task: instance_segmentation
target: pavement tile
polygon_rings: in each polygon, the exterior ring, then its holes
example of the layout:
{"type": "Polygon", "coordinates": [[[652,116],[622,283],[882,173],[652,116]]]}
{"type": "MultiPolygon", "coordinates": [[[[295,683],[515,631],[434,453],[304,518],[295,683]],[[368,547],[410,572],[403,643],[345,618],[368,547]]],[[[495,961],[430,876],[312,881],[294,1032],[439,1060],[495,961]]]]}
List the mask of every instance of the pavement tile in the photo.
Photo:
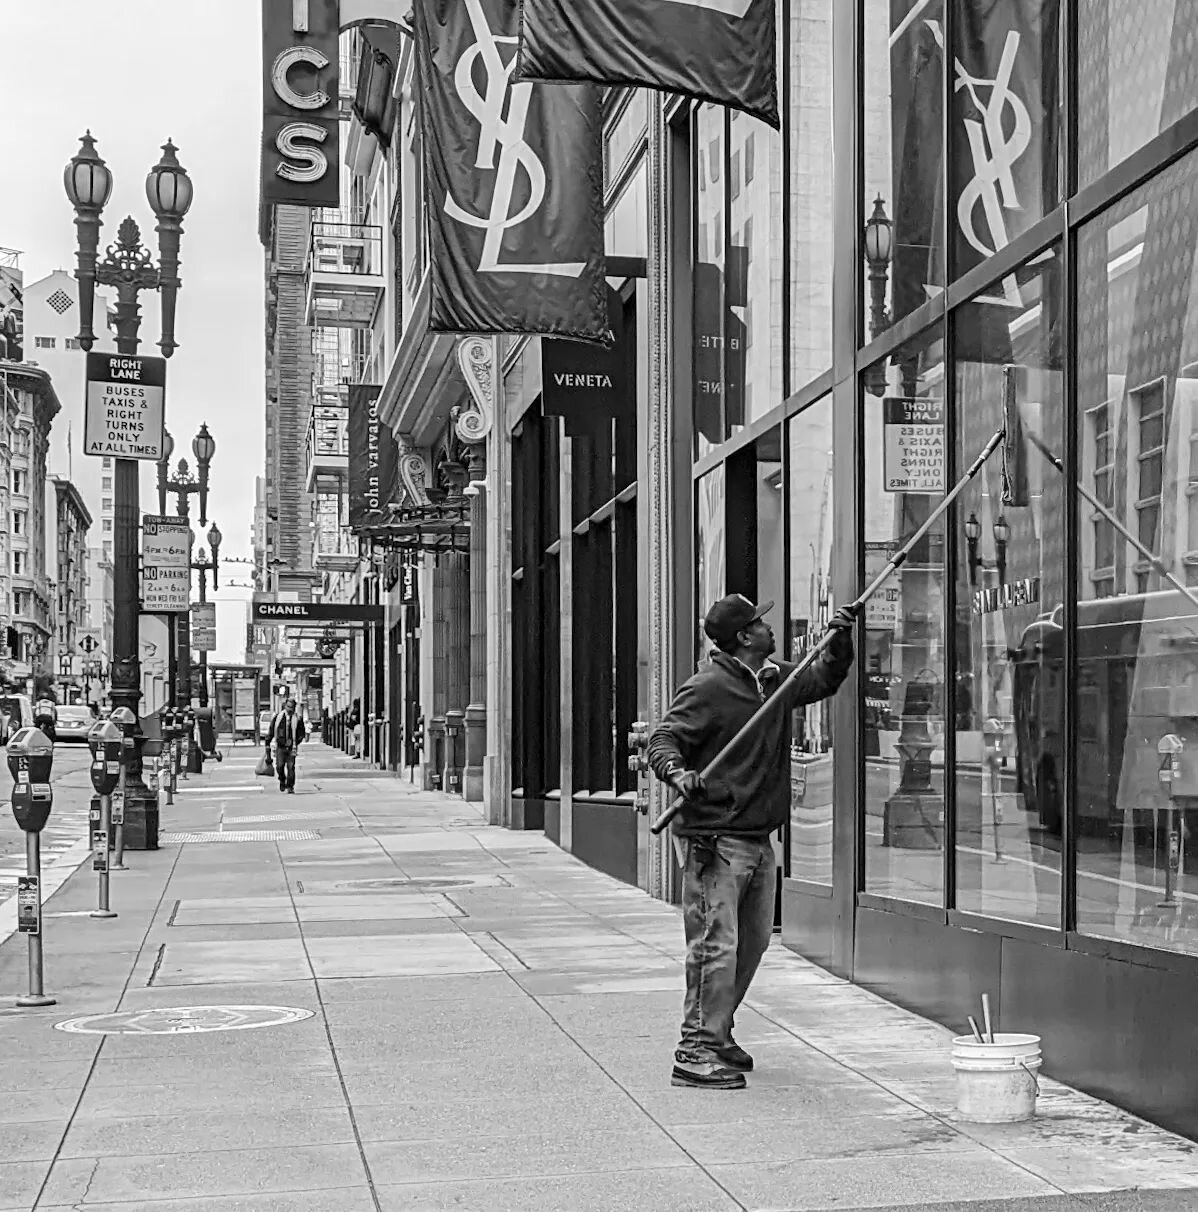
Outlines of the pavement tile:
{"type": "Polygon", "coordinates": [[[602,1174],[673,1166],[692,1167],[693,1161],[660,1129],[648,1127],[637,1130],[611,1130],[590,1132],[580,1136],[559,1134],[530,1136],[522,1131],[500,1136],[447,1138],[410,1142],[369,1142],[364,1148],[373,1179],[379,1185],[576,1174],[602,1174]]]}
{"type": "MultiPolygon", "coordinates": [[[[81,1119],[74,1122],[60,1152],[63,1157],[93,1157],[131,1155],[144,1151],[150,1141],[159,1154],[176,1154],[254,1148],[300,1147],[355,1142],[348,1110],[344,1106],[316,1110],[264,1107],[248,1113],[230,1109],[217,1112],[194,1112],[180,1107],[169,1117],[140,1116],[127,1118],[81,1119]]],[[[0,1128],[0,1142],[6,1140],[0,1128]]]]}
{"type": "Polygon", "coordinates": [[[158,987],[218,983],[306,980],[313,976],[303,944],[299,939],[242,940],[234,948],[220,941],[200,942],[177,941],[173,938],[166,945],[152,984],[158,987]]]}
{"type": "Polygon", "coordinates": [[[1073,1145],[1046,1145],[1036,1148],[1007,1148],[1003,1154],[1025,1169],[1069,1193],[1098,1193],[1122,1186],[1144,1189],[1198,1189],[1198,1152],[1167,1142],[1148,1145],[1137,1142],[1133,1149],[1081,1150],[1073,1145]]]}
{"type": "Polygon", "coordinates": [[[766,1164],[710,1166],[709,1173],[747,1210],[786,1209],[790,1212],[809,1212],[837,1208],[889,1208],[897,1203],[907,1203],[1058,1194],[1056,1188],[992,1153],[979,1150],[972,1152],[936,1153],[821,1159],[766,1164]]]}
{"type": "MultiPolygon", "coordinates": [[[[65,1123],[75,1108],[84,1085],[86,1072],[81,1069],[75,1086],[58,1089],[37,1089],[19,1092],[19,1098],[0,1097],[0,1126],[49,1121],[65,1123]]],[[[9,1092],[5,1087],[4,1094],[8,1096],[9,1092]]]]}
{"type": "Polygon", "coordinates": [[[463,934],[453,936],[398,937],[394,936],[352,936],[334,939],[309,938],[307,945],[313,971],[318,979],[334,977],[410,976],[493,971],[499,967],[463,934]]]}
{"type": "Polygon", "coordinates": [[[67,1120],[63,1118],[0,1125],[0,1160],[6,1163],[49,1161],[54,1157],[67,1126],[67,1120]]]}
{"type": "Polygon", "coordinates": [[[719,1124],[730,1120],[777,1119],[787,1116],[805,1116],[853,1117],[904,1113],[903,1105],[877,1086],[864,1082],[857,1086],[841,1085],[827,1089],[808,1086],[773,1087],[755,1085],[751,1074],[747,1089],[713,1092],[668,1086],[670,1060],[663,1058],[661,1088],[656,1090],[640,1090],[635,1093],[636,1102],[657,1122],[667,1127],[678,1124],[719,1124]]]}
{"type": "MultiPolygon", "coordinates": [[[[99,1203],[89,1200],[82,1206],[89,1212],[375,1212],[375,1204],[369,1188],[362,1186],[339,1188],[315,1192],[218,1197],[208,1196],[201,1199],[172,1200],[165,1204],[160,1200],[111,1203],[99,1203]]],[[[39,1206],[39,1212],[77,1212],[80,1205],[39,1206]]]]}
{"type": "Polygon", "coordinates": [[[360,1067],[343,1066],[343,1080],[352,1105],[383,1103],[397,1094],[407,1099],[471,1097],[486,1089],[503,1090],[507,1093],[549,1096],[598,1092],[614,1086],[610,1077],[592,1063],[551,1058],[549,1062],[528,1056],[492,1058],[485,1052],[477,1052],[456,1066],[404,1062],[391,1068],[372,1066],[365,1060],[360,1067]]]}
{"type": "Polygon", "coordinates": [[[365,1177],[359,1153],[354,1145],[330,1145],[280,1149],[250,1149],[180,1154],[145,1154],[69,1160],[54,1166],[42,1201],[46,1203],[98,1203],[150,1199],[165,1200],[269,1193],[328,1190],[364,1185],[365,1177]]]}
{"type": "Polygon", "coordinates": [[[50,1167],[47,1160],[20,1162],[0,1162],[0,1210],[16,1209],[25,1212],[32,1208],[50,1167]]]}
{"type": "Polygon", "coordinates": [[[610,1174],[387,1186],[377,1188],[382,1212],[594,1212],[739,1212],[740,1206],[715,1183],[698,1169],[639,1170],[610,1174]]]}
{"type": "Polygon", "coordinates": [[[477,974],[398,977],[320,979],[320,994],[326,1004],[359,1001],[394,1004],[424,1005],[437,1001],[446,1001],[477,1005],[480,998],[493,1011],[496,999],[521,1000],[526,996],[513,981],[502,973],[489,972],[477,974]]]}
{"type": "Polygon", "coordinates": [[[345,1105],[342,1088],[335,1072],[310,1073],[289,1071],[284,1065],[277,1072],[254,1082],[239,1071],[230,1072],[224,1068],[210,1069],[203,1081],[152,1085],[132,1085],[89,1086],[79,1106],[79,1118],[126,1118],[132,1108],[142,1114],[169,1116],[184,1108],[195,1111],[275,1107],[281,1103],[308,1109],[333,1108],[345,1105]]]}

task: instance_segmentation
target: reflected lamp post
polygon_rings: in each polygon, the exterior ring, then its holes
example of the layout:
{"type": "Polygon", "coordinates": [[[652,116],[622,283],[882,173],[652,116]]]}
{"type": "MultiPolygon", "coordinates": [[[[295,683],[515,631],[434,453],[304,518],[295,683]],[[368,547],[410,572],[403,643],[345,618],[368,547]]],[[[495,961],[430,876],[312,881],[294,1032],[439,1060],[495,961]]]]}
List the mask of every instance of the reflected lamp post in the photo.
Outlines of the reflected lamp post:
{"type": "MultiPolygon", "coordinates": [[[[219,590],[219,550],[224,536],[214,522],[206,535],[211,553],[210,559],[205,548],[201,547],[191,567],[199,573],[200,582],[199,601],[202,604],[207,602],[207,573],[211,571],[214,591],[219,590]]],[[[199,691],[200,706],[204,707],[208,706],[208,654],[206,649],[199,652],[201,675],[199,691]]]]}
{"type": "MultiPolygon", "coordinates": [[[[192,204],[194,189],[186,170],[179,164],[172,141],[163,144],[161,161],[150,170],[145,183],[146,197],[156,217],[159,255],[156,266],[150,251],[142,245],[140,227],[128,216],[118,226],[116,242],[100,257],[99,240],[103,211],[111,196],[113,179],[89,131],[64,171],[64,188],[76,214],[80,324],[78,339],[83,350],[91,351],[96,340],[93,326],[96,285],[116,288],[117,300],[115,321],[117,353],[128,356],[137,356],[141,320],[140,293],[149,289],[160,294],[161,331],[158,346],[168,359],[177,347],[174,334],[182,221],[192,204]]],[[[135,717],[141,696],[138,645],[139,594],[138,533],[140,507],[138,460],[115,458],[114,465],[113,590],[114,616],[110,695],[114,707],[127,707],[135,717]]],[[[127,835],[133,842],[142,832],[150,794],[141,777],[140,744],[130,764],[126,797],[127,835]]],[[[156,840],[145,830],[145,845],[156,846],[156,840]]]]}
{"type": "MultiPolygon", "coordinates": [[[[893,253],[893,226],[886,212],[882,197],[878,195],[873,211],[863,230],[863,249],[867,265],[870,290],[870,339],[875,339],[890,327],[891,319],[885,303],[890,264],[893,253]]],[[[873,395],[883,397],[886,389],[886,362],[882,360],[869,367],[863,374],[863,386],[873,395]]]]}

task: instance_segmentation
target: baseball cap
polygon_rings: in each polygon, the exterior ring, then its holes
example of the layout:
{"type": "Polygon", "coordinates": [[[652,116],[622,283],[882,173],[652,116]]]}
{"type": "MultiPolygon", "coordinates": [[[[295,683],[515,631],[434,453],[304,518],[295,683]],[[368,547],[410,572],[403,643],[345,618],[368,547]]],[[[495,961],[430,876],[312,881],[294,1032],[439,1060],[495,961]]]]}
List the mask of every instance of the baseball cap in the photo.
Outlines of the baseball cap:
{"type": "Polygon", "coordinates": [[[730,642],[738,632],[746,628],[772,610],[775,604],[772,600],[756,605],[743,595],[733,594],[720,599],[711,607],[704,621],[704,629],[708,637],[718,645],[730,642]]]}

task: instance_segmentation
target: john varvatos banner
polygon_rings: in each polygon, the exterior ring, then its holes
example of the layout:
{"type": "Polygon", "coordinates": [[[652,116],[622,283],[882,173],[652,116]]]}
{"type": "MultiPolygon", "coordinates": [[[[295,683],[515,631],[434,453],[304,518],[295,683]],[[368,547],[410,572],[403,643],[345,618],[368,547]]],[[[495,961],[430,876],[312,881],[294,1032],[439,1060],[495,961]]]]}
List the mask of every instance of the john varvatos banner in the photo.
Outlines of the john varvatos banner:
{"type": "Polygon", "coordinates": [[[420,86],[420,116],[429,221],[432,300],[430,328],[436,332],[541,334],[608,343],[603,235],[602,132],[599,91],[591,86],[552,87],[512,83],[519,21],[519,0],[416,0],[413,18],[420,86]]]}
{"type": "Polygon", "coordinates": [[[398,451],[394,435],[379,417],[379,399],[381,388],[377,385],[351,385],[348,390],[348,455],[349,523],[352,531],[361,532],[375,527],[388,520],[385,507],[398,500],[398,451]]]}
{"type": "Polygon", "coordinates": [[[775,0],[576,0],[523,0],[516,79],[548,82],[587,81],[607,86],[638,86],[668,91],[739,109],[779,128],[776,70],[775,0]]]}

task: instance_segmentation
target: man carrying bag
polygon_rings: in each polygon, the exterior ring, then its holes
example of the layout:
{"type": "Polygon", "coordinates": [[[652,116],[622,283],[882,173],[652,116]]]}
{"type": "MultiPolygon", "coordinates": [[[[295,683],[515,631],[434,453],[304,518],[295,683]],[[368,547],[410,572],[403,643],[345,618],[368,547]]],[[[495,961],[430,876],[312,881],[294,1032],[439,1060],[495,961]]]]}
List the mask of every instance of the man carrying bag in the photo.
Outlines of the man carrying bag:
{"type": "Polygon", "coordinates": [[[273,720],[266,741],[268,751],[273,739],[276,750],[275,762],[279,780],[280,792],[294,793],[296,752],[299,744],[305,739],[306,731],[303,719],[296,714],[296,700],[288,697],[283,708],[273,720]]]}

